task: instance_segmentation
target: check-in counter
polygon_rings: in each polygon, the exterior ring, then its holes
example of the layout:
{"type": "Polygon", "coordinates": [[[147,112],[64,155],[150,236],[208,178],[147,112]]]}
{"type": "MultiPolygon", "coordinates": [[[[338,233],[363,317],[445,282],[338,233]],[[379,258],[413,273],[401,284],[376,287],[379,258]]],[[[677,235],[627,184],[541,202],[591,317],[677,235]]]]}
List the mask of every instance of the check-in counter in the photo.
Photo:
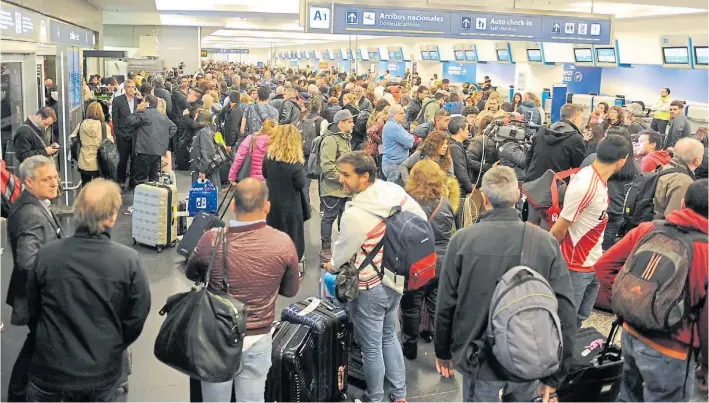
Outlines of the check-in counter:
{"type": "Polygon", "coordinates": [[[699,127],[709,127],[709,105],[703,104],[693,104],[685,107],[685,113],[690,123],[691,131],[694,135],[699,127]]]}

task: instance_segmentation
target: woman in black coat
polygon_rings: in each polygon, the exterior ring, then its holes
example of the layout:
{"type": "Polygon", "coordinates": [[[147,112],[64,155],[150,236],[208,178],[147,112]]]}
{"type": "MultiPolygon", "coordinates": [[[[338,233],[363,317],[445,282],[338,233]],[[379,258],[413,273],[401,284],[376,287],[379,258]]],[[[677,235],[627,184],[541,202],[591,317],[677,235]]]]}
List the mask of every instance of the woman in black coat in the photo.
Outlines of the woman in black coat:
{"type": "Polygon", "coordinates": [[[309,218],[309,204],[303,202],[306,180],[302,142],[300,133],[294,125],[279,125],[275,132],[266,157],[263,162],[262,171],[269,191],[270,211],[267,217],[267,224],[272,227],[288,234],[294,242],[300,262],[301,278],[304,271],[304,253],[305,249],[304,228],[304,221],[309,218]]]}
{"type": "Polygon", "coordinates": [[[327,106],[322,111],[320,115],[330,123],[334,122],[334,115],[342,109],[337,98],[333,97],[329,98],[327,106]]]}

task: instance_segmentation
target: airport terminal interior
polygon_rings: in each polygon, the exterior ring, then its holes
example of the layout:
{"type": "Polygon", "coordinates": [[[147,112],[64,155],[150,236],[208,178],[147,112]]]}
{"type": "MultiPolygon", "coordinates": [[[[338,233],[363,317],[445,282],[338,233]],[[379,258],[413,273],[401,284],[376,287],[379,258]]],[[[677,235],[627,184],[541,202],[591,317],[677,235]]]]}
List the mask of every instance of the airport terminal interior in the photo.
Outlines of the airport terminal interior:
{"type": "MultiPolygon", "coordinates": [[[[500,105],[514,103],[518,94],[533,94],[541,123],[545,128],[561,120],[565,104],[578,104],[585,124],[593,120],[600,104],[625,112],[631,104],[640,105],[636,116],[648,129],[665,95],[680,101],[692,136],[709,127],[709,6],[706,0],[503,0],[422,0],[400,1],[364,0],[51,0],[2,0],[0,7],[0,65],[3,177],[4,193],[6,166],[17,175],[19,166],[8,158],[16,131],[43,106],[51,106],[57,117],[47,133],[60,149],[55,158],[63,191],[51,204],[67,235],[75,230],[72,206],[82,186],[82,176],[70,152],[72,135],[86,117],[88,104],[99,102],[107,119],[115,94],[106,88],[107,78],[116,78],[116,90],[135,73],[174,82],[172,89],[177,92],[180,77],[201,76],[224,69],[241,74],[242,86],[217,88],[219,110],[231,91],[256,93],[255,82],[268,87],[277,98],[284,91],[282,78],[303,78],[285,86],[300,87],[299,101],[311,99],[309,80],[317,78],[327,108],[330,86],[343,86],[349,79],[393,105],[407,93],[416,97],[416,86],[445,88],[446,99],[455,93],[462,105],[477,104],[472,94],[499,93],[500,105]],[[385,81],[391,87],[376,93],[385,81]]],[[[189,290],[193,283],[185,277],[185,259],[173,245],[158,249],[136,243],[131,211],[137,211],[132,190],[122,192],[122,204],[110,239],[136,250],[149,282],[152,306],[140,337],[131,345],[132,363],[125,400],[132,401],[190,401],[190,377],[160,362],[154,355],[155,340],[166,317],[157,313],[170,295],[189,290]]],[[[463,376],[444,378],[437,372],[434,343],[419,340],[416,360],[405,359],[407,401],[463,401],[463,376]]],[[[0,399],[7,402],[10,376],[29,329],[9,323],[14,308],[5,303],[14,263],[5,210],[0,225],[2,310],[0,399]]],[[[291,298],[279,296],[275,304],[276,321],[285,307],[321,293],[321,208],[317,179],[313,179],[309,189],[312,217],[304,223],[305,261],[299,293],[291,298]]],[[[606,310],[595,310],[583,324],[607,335],[616,316],[606,310]]],[[[187,200],[194,178],[189,169],[176,169],[177,200],[187,200]]],[[[350,380],[346,400],[361,399],[366,386],[359,380],[350,380]]],[[[702,389],[698,382],[684,401],[707,401],[706,377],[702,389]]],[[[229,184],[223,179],[218,197],[222,197],[229,184]]],[[[385,402],[390,396],[390,386],[385,382],[385,402]]],[[[235,217],[229,210],[225,222],[235,217]]],[[[336,225],[332,238],[339,237],[336,225]]],[[[462,108],[448,115],[462,114],[462,108]]]]}

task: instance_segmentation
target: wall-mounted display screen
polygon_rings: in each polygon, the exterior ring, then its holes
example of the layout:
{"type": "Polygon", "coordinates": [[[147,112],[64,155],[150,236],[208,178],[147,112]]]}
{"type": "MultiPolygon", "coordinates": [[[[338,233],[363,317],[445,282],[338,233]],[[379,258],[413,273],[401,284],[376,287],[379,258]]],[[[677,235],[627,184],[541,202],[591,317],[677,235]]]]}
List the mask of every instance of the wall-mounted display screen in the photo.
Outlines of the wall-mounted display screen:
{"type": "Polygon", "coordinates": [[[508,62],[510,61],[510,57],[509,52],[507,49],[497,49],[497,60],[501,62],[508,62]]]}
{"type": "Polygon", "coordinates": [[[329,58],[329,53],[326,49],[325,51],[322,51],[321,55],[323,60],[328,60],[329,58]]]}
{"type": "Polygon", "coordinates": [[[616,53],[615,48],[596,48],[596,58],[597,62],[604,63],[617,63],[616,53]]]}
{"type": "Polygon", "coordinates": [[[338,49],[334,51],[334,59],[337,60],[342,60],[343,58],[342,51],[338,49]]]}
{"type": "Polygon", "coordinates": [[[528,61],[533,62],[543,62],[542,57],[541,50],[539,49],[527,49],[528,61]]]}
{"type": "Polygon", "coordinates": [[[461,50],[455,50],[454,53],[454,57],[456,61],[464,61],[465,59],[465,51],[461,50]]]}
{"type": "Polygon", "coordinates": [[[302,59],[306,59],[307,57],[307,52],[305,51],[300,51],[300,58],[302,59]]]}
{"type": "Polygon", "coordinates": [[[439,60],[439,56],[438,51],[434,51],[436,50],[428,52],[430,53],[430,60],[439,60]]]}
{"type": "Polygon", "coordinates": [[[694,51],[695,63],[697,65],[708,65],[709,63],[709,48],[705,46],[701,46],[703,47],[694,47],[694,51]]]}
{"type": "Polygon", "coordinates": [[[592,49],[590,48],[575,48],[574,50],[575,60],[576,62],[583,63],[591,63],[593,62],[593,58],[592,49]]]}
{"type": "Polygon", "coordinates": [[[689,51],[688,47],[662,47],[664,64],[671,64],[676,65],[689,64],[689,51]]]}
{"type": "Polygon", "coordinates": [[[465,60],[468,61],[476,61],[476,57],[475,52],[474,50],[466,50],[465,53],[465,60]]]}
{"type": "Polygon", "coordinates": [[[429,51],[421,51],[422,59],[423,60],[431,60],[429,51]]]}
{"type": "Polygon", "coordinates": [[[347,56],[348,60],[354,60],[352,49],[347,49],[347,56]]]}
{"type": "Polygon", "coordinates": [[[309,51],[308,55],[310,59],[316,59],[316,52],[314,51],[309,51]]]}
{"type": "Polygon", "coordinates": [[[377,51],[373,51],[375,52],[368,52],[369,60],[379,60],[379,52],[377,51]]]}

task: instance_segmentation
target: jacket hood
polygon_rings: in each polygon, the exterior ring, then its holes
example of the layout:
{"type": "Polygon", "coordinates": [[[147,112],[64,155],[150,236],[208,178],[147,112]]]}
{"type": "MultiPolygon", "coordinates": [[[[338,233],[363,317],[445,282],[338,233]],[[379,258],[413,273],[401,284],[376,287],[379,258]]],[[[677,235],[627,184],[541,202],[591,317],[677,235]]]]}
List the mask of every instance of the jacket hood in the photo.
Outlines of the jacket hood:
{"type": "Polygon", "coordinates": [[[664,150],[657,150],[659,151],[654,151],[649,154],[645,157],[643,158],[649,158],[647,159],[658,165],[665,165],[668,161],[672,160],[671,159],[670,153],[664,150]]]}
{"type": "Polygon", "coordinates": [[[345,139],[350,140],[351,138],[351,134],[347,134],[340,131],[337,125],[337,123],[333,122],[328,125],[327,130],[330,134],[333,134],[338,135],[344,138],[345,139]]]}
{"type": "Polygon", "coordinates": [[[694,229],[705,234],[709,233],[709,220],[705,217],[688,208],[684,208],[671,212],[666,218],[669,223],[694,229]]]}
{"type": "Polygon", "coordinates": [[[392,182],[386,182],[381,180],[378,180],[363,192],[356,195],[350,203],[353,206],[361,209],[384,219],[389,216],[393,207],[402,205],[405,200],[409,196],[405,193],[404,189],[392,182]]]}
{"type": "Polygon", "coordinates": [[[552,125],[544,131],[543,136],[544,140],[550,145],[554,145],[560,143],[570,137],[576,134],[579,134],[579,130],[574,124],[568,121],[564,120],[560,120],[552,125]]]}
{"type": "Polygon", "coordinates": [[[519,105],[524,106],[530,108],[536,108],[536,107],[535,103],[531,100],[525,100],[519,105]]]}

